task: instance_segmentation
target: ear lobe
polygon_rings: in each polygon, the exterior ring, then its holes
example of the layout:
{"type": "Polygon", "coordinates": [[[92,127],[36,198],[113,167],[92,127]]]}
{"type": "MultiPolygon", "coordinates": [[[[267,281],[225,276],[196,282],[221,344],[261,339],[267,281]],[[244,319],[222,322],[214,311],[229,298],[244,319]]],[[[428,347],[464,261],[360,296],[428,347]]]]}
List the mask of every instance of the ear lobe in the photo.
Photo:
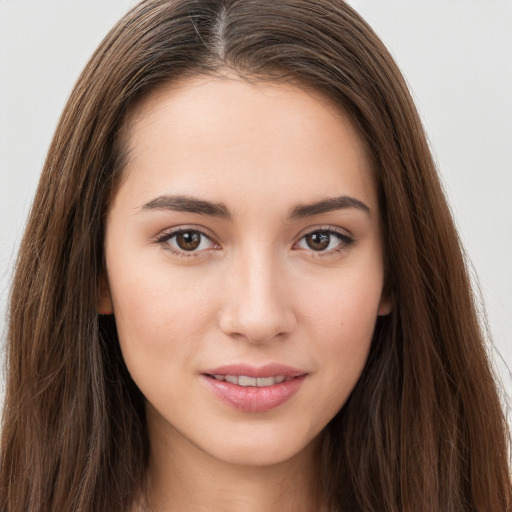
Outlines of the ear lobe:
{"type": "Polygon", "coordinates": [[[108,284],[104,276],[101,276],[99,284],[98,296],[97,307],[97,311],[99,315],[108,315],[113,314],[113,304],[108,284]]]}
{"type": "Polygon", "coordinates": [[[385,316],[391,313],[393,309],[393,302],[391,298],[386,294],[383,293],[383,294],[380,301],[378,311],[378,316],[385,316]]]}

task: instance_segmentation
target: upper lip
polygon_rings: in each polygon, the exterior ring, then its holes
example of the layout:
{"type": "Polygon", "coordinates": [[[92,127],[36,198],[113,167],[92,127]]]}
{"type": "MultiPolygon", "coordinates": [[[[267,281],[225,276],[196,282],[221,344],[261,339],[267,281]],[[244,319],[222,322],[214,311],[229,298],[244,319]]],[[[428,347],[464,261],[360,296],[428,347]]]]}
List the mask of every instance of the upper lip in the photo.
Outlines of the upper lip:
{"type": "Polygon", "coordinates": [[[201,373],[208,375],[221,375],[244,376],[256,378],[259,377],[272,377],[276,376],[295,377],[301,376],[307,374],[308,372],[282,364],[276,363],[272,363],[262,366],[254,366],[246,364],[233,364],[225,365],[207,370],[201,373]]]}

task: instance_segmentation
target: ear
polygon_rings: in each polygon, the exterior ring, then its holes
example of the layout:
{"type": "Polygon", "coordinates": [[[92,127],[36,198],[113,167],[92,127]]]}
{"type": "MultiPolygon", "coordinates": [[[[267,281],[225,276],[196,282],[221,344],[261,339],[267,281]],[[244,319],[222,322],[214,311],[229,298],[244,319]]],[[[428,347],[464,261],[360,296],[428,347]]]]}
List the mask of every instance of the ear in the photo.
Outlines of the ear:
{"type": "Polygon", "coordinates": [[[99,315],[108,315],[113,314],[113,304],[107,280],[104,276],[101,276],[99,284],[98,296],[97,307],[97,311],[99,315]]]}
{"type": "Polygon", "coordinates": [[[391,313],[391,312],[393,308],[393,302],[389,294],[384,291],[381,297],[378,310],[378,316],[385,316],[391,313]]]}

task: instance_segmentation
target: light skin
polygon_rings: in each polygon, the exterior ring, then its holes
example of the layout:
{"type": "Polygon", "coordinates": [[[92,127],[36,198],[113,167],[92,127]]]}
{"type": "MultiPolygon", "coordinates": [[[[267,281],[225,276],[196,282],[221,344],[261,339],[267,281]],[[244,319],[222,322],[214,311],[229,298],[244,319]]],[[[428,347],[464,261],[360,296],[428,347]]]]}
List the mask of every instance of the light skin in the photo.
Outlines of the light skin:
{"type": "Polygon", "coordinates": [[[106,235],[106,281],[98,309],[115,314],[122,352],[130,373],[147,400],[147,417],[151,451],[148,473],[149,498],[154,511],[320,511],[322,504],[315,500],[322,430],[342,407],[356,383],[365,365],[377,316],[388,314],[392,306],[383,293],[384,276],[380,222],[376,189],[364,147],[347,117],[321,95],[295,86],[264,82],[250,83],[233,75],[221,77],[198,77],[159,89],[139,103],[128,119],[127,143],[130,151],[124,178],[108,212],[106,235]],[[273,362],[300,369],[306,374],[297,392],[281,405],[264,412],[245,412],[221,400],[212,391],[203,372],[223,365],[243,363],[257,368],[273,362]]]}

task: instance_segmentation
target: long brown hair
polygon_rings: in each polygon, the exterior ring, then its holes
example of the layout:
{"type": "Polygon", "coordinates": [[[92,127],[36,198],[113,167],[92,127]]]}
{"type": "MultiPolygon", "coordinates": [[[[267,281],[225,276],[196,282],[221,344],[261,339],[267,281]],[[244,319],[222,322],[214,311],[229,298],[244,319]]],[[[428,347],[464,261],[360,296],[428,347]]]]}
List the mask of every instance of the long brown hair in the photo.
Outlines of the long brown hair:
{"type": "Polygon", "coordinates": [[[142,396],[130,377],[121,358],[114,319],[97,315],[98,288],[103,269],[104,218],[111,198],[119,184],[125,157],[121,134],[127,114],[136,101],[164,83],[200,73],[212,74],[226,68],[251,79],[292,81],[322,92],[349,114],[371,154],[380,201],[385,249],[386,287],[394,302],[393,314],[378,320],[368,362],[351,397],[326,429],[323,482],[326,499],[333,511],[391,512],[510,511],[512,507],[507,430],[477,317],[462,250],[437,176],[421,123],[401,74],[383,44],[358,14],[340,0],[145,0],[128,13],[106,37],[85,68],[63,112],[46,161],[19,254],[11,296],[8,338],[8,372],[1,446],[0,507],[3,512],[88,512],[92,511],[127,512],[137,490],[143,486],[149,447],[142,396]]]}

